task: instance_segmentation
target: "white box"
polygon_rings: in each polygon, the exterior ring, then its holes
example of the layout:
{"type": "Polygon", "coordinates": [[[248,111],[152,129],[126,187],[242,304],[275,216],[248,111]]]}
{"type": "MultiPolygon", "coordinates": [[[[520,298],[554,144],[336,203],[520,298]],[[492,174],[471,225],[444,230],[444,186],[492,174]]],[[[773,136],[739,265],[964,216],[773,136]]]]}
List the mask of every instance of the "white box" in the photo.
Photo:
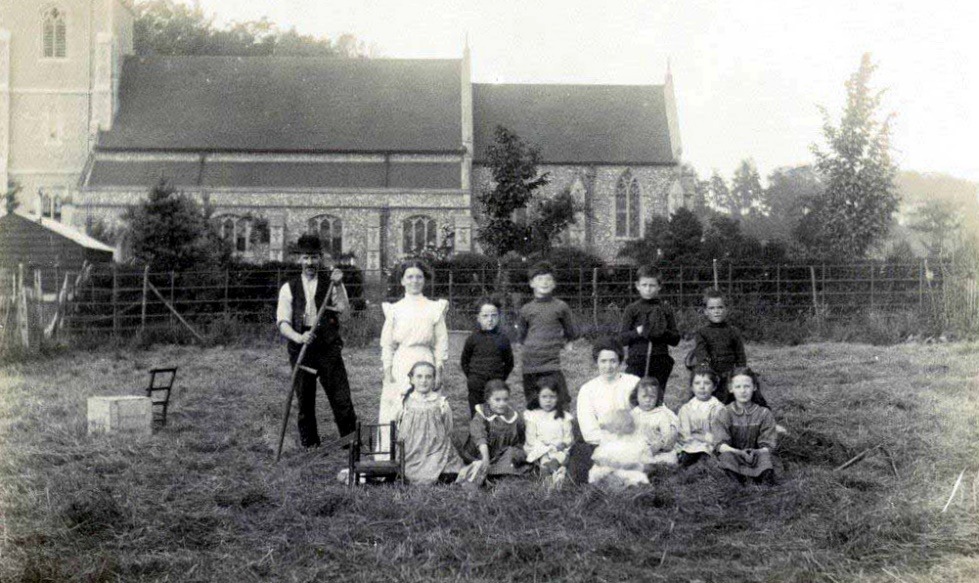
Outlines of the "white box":
{"type": "Polygon", "coordinates": [[[143,396],[103,396],[101,397],[90,397],[87,404],[88,414],[88,433],[120,433],[136,435],[151,435],[153,418],[151,398],[143,396]]]}

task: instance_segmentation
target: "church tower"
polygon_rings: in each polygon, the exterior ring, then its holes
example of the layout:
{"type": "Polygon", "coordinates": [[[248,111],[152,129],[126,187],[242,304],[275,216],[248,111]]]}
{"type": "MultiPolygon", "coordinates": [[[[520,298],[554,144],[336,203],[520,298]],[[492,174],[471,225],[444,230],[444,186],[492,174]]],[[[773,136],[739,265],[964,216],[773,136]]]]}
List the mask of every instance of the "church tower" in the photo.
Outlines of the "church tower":
{"type": "Polygon", "coordinates": [[[40,213],[70,222],[70,217],[61,217],[63,205],[70,205],[72,193],[79,181],[98,131],[110,129],[117,104],[118,87],[123,57],[133,53],[133,8],[130,0],[12,0],[0,3],[0,189],[12,181],[20,185],[21,209],[40,213]]]}

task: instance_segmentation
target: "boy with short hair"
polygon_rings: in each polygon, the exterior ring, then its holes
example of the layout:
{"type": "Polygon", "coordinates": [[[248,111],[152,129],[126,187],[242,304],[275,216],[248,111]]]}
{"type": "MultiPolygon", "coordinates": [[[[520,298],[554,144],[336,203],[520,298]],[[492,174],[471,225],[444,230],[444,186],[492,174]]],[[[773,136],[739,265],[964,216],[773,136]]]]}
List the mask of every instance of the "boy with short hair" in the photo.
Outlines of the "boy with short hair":
{"type": "Polygon", "coordinates": [[[650,376],[656,379],[659,384],[656,406],[663,405],[666,386],[675,362],[669,353],[669,346],[678,346],[680,339],[674,313],[670,305],[659,298],[663,277],[659,269],[645,264],[638,269],[635,286],[641,297],[627,307],[623,313],[620,331],[620,340],[628,349],[626,373],[642,378],[650,376]]]}
{"type": "Polygon", "coordinates": [[[714,394],[724,404],[730,403],[732,397],[728,390],[730,372],[736,367],[746,366],[746,355],[742,337],[738,329],[728,324],[725,298],[718,290],[712,288],[705,291],[704,298],[704,310],[708,323],[697,331],[695,337],[695,345],[691,353],[690,365],[707,365],[718,375],[719,381],[714,394]]]}
{"type": "Polygon", "coordinates": [[[528,410],[537,407],[538,381],[544,377],[553,377],[563,394],[568,394],[566,380],[562,372],[560,354],[565,345],[579,337],[570,308],[566,303],[552,295],[556,285],[553,267],[548,263],[542,262],[535,265],[530,272],[530,286],[534,293],[534,298],[520,309],[517,320],[518,342],[523,345],[522,358],[522,368],[524,392],[528,410]]]}
{"type": "Polygon", "coordinates": [[[485,388],[488,381],[496,379],[505,381],[514,367],[513,353],[509,339],[499,328],[500,316],[500,303],[492,298],[480,298],[477,303],[477,329],[467,338],[461,354],[461,367],[467,378],[470,418],[475,414],[476,406],[482,404],[485,398],[485,388]]]}

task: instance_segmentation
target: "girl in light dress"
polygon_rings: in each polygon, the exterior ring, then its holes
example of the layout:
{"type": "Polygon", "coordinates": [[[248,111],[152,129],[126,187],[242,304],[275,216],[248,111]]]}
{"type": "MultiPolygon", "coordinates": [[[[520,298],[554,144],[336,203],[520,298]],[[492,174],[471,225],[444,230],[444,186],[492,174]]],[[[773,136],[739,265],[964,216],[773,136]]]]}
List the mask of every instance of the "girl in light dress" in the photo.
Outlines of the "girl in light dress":
{"type": "Polygon", "coordinates": [[[463,464],[450,439],[452,428],[452,413],[447,399],[434,389],[436,369],[430,362],[421,361],[412,366],[409,375],[409,388],[403,400],[403,405],[397,419],[399,437],[404,444],[405,477],[409,484],[429,484],[437,482],[443,474],[457,474],[463,464]]]}
{"type": "Polygon", "coordinates": [[[536,464],[542,476],[546,477],[551,485],[560,485],[565,479],[569,451],[574,442],[573,419],[570,413],[564,410],[563,404],[558,383],[550,377],[543,377],[538,383],[538,408],[525,411],[526,441],[524,445],[528,463],[536,464]]]}
{"type": "Polygon", "coordinates": [[[637,385],[630,397],[630,402],[633,406],[631,413],[639,434],[646,444],[652,455],[651,462],[652,466],[676,466],[678,462],[675,448],[679,431],[679,421],[676,415],[664,405],[656,406],[658,397],[661,393],[658,380],[653,377],[645,377],[637,385]]]}
{"type": "MultiPolygon", "coordinates": [[[[384,380],[381,394],[378,424],[385,424],[396,419],[401,408],[404,395],[409,388],[408,372],[416,362],[429,362],[435,369],[433,390],[437,392],[441,388],[443,367],[448,357],[448,336],[445,319],[448,303],[444,300],[430,300],[423,295],[426,273],[425,265],[418,261],[409,261],[403,265],[401,283],[405,291],[405,297],[394,304],[384,303],[382,307],[385,319],[380,338],[384,380]]],[[[386,448],[389,436],[383,431],[378,443],[382,450],[386,448]]]]}
{"type": "Polygon", "coordinates": [[[690,383],[693,394],[689,401],[679,408],[679,426],[678,461],[681,466],[687,467],[710,457],[716,445],[710,425],[724,406],[714,395],[718,382],[718,376],[707,366],[701,365],[694,368],[691,374],[690,383]]]}

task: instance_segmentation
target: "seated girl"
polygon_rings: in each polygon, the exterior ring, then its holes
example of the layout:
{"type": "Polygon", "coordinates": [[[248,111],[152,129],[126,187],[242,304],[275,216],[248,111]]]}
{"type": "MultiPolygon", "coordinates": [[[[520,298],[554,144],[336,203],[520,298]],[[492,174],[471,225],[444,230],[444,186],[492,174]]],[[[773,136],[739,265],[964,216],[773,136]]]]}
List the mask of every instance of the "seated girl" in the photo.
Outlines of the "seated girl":
{"type": "Polygon", "coordinates": [[[525,442],[525,428],[523,418],[509,405],[510,389],[502,380],[496,379],[487,382],[485,389],[485,403],[476,406],[476,411],[470,423],[470,434],[462,452],[463,459],[469,464],[459,474],[457,481],[474,486],[481,486],[488,477],[524,474],[530,467],[525,464],[526,454],[523,447],[525,442]]]}
{"type": "Polygon", "coordinates": [[[616,437],[602,429],[602,420],[613,411],[623,411],[628,413],[630,409],[629,396],[639,381],[639,377],[622,372],[621,367],[623,352],[622,344],[612,338],[602,338],[593,345],[593,356],[599,375],[581,386],[577,396],[577,419],[583,441],[575,443],[570,453],[568,469],[569,479],[574,483],[580,484],[587,483],[593,452],[604,440],[616,437]]]}
{"type": "Polygon", "coordinates": [[[689,401],[680,408],[678,416],[679,426],[678,461],[681,466],[687,467],[709,457],[716,446],[710,425],[724,406],[713,394],[718,384],[718,377],[707,365],[699,365],[692,370],[690,381],[691,389],[693,394],[689,401]]]}
{"type": "Polygon", "coordinates": [[[592,457],[593,464],[588,472],[588,483],[615,488],[650,483],[645,470],[652,461],[652,453],[645,440],[636,430],[636,425],[630,412],[625,410],[614,410],[602,418],[602,429],[608,435],[594,451],[592,457]]]}
{"type": "Polygon", "coordinates": [[[537,465],[542,476],[548,477],[554,485],[560,484],[565,476],[569,450],[574,442],[572,415],[564,410],[560,387],[553,377],[541,377],[537,384],[538,408],[528,410],[524,412],[526,432],[526,441],[524,447],[527,457],[526,461],[537,465]]]}
{"type": "Polygon", "coordinates": [[[450,440],[452,428],[452,413],[446,398],[434,390],[436,373],[435,366],[428,362],[422,361],[414,364],[409,373],[409,389],[403,399],[403,405],[397,419],[399,437],[404,443],[405,477],[408,482],[414,484],[430,484],[436,482],[444,474],[455,474],[463,467],[462,461],[450,440]]]}
{"type": "Polygon", "coordinates": [[[737,367],[731,373],[731,390],[735,401],[721,409],[711,426],[717,447],[719,465],[733,479],[743,484],[750,478],[757,483],[774,484],[773,451],[777,444],[777,433],[775,419],[770,410],[753,401],[758,385],[757,375],[747,367],[737,367]]]}
{"type": "Polygon", "coordinates": [[[679,421],[676,415],[664,405],[656,406],[657,399],[660,392],[659,382],[653,377],[645,377],[638,384],[630,396],[631,414],[636,426],[637,432],[647,445],[652,456],[651,461],[652,465],[676,466],[678,462],[675,450],[679,429],[679,421]]]}

